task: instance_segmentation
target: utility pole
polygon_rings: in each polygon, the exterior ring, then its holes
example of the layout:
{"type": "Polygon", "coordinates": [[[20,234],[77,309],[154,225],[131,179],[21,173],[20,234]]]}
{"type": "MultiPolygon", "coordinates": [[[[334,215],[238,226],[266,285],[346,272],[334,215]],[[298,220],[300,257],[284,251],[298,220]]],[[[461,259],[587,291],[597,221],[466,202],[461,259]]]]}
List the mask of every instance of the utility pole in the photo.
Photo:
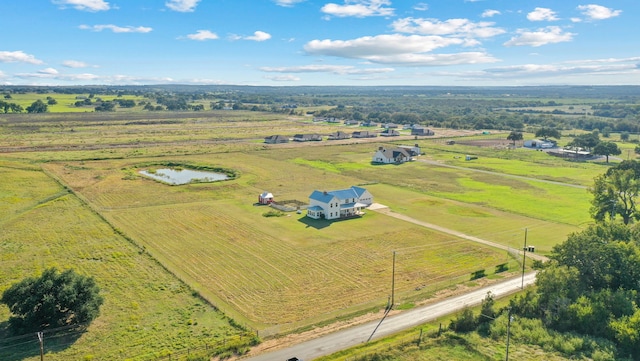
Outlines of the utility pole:
{"type": "Polygon", "coordinates": [[[508,361],[509,359],[509,352],[510,334],[511,314],[511,307],[509,307],[508,310],[508,317],[507,332],[506,351],[506,359],[504,360],[508,361]]]}
{"type": "Polygon", "coordinates": [[[526,227],[525,230],[524,243],[523,252],[523,256],[522,275],[522,280],[521,289],[525,288],[524,287],[525,266],[526,257],[527,245],[527,233],[528,229],[526,227]]]}
{"type": "Polygon", "coordinates": [[[40,360],[43,361],[44,359],[44,354],[43,341],[44,337],[43,336],[43,332],[37,332],[37,336],[39,341],[40,349],[40,360]]]}
{"type": "Polygon", "coordinates": [[[395,283],[395,267],[396,253],[397,252],[393,251],[393,256],[392,275],[392,284],[391,297],[390,310],[393,306],[395,301],[394,299],[395,283]]]}

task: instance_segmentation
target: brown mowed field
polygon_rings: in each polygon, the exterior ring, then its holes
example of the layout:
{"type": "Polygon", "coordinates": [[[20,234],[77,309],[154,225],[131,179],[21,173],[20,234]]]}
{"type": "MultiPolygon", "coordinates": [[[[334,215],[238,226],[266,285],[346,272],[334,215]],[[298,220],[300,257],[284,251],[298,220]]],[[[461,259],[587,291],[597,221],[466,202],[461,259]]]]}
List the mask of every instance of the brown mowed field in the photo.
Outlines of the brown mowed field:
{"type": "Polygon", "coordinates": [[[437,290],[468,279],[470,273],[479,269],[491,270],[498,264],[508,262],[505,252],[481,246],[372,212],[361,218],[338,222],[311,221],[302,214],[291,213],[281,217],[262,217],[270,208],[254,206],[258,194],[266,189],[281,197],[306,201],[312,189],[339,188],[357,184],[362,180],[252,154],[238,152],[232,153],[178,158],[185,163],[198,164],[208,162],[217,166],[233,167],[241,174],[237,179],[223,182],[170,186],[137,175],[137,164],[149,163],[152,159],[50,163],[43,166],[47,171],[69,187],[115,228],[147,251],[171,271],[232,317],[259,329],[279,325],[280,329],[293,329],[385,305],[390,293],[392,255],[395,250],[398,256],[396,290],[398,300],[425,298],[437,290]]]}

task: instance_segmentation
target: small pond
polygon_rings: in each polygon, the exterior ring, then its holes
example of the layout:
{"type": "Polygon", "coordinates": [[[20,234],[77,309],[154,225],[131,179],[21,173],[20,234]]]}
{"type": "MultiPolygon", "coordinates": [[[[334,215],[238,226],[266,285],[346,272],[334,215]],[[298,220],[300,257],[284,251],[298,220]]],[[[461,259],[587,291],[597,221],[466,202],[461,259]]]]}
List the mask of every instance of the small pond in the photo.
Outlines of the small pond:
{"type": "Polygon", "coordinates": [[[141,174],[168,184],[177,185],[187,184],[193,182],[212,182],[226,180],[230,177],[226,174],[207,171],[199,171],[187,169],[175,169],[166,168],[162,169],[157,169],[152,173],[146,170],[139,171],[141,174]]]}

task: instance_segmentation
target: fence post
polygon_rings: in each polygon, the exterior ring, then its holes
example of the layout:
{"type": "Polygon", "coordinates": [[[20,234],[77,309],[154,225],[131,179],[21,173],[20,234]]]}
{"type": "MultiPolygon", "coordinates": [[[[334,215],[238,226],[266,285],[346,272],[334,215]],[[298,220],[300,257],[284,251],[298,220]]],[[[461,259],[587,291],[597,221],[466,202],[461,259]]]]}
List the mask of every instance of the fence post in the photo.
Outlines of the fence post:
{"type": "Polygon", "coordinates": [[[420,330],[419,337],[417,341],[417,346],[419,347],[420,345],[423,333],[423,329],[421,328],[420,330]]]}

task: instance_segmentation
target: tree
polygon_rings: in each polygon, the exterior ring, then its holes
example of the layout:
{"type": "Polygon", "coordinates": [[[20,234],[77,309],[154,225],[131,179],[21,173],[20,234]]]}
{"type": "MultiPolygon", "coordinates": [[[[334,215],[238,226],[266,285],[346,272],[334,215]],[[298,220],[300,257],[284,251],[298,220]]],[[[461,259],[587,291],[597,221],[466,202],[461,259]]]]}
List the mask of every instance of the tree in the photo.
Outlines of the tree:
{"type": "Polygon", "coordinates": [[[620,139],[625,142],[629,140],[630,136],[630,133],[627,131],[622,131],[620,134],[620,139]]]}
{"type": "Polygon", "coordinates": [[[103,302],[103,298],[99,295],[99,288],[92,277],[83,276],[70,269],[60,273],[56,268],[48,268],[39,278],[31,277],[27,278],[11,286],[3,292],[0,302],[7,305],[12,315],[9,320],[9,325],[12,331],[16,334],[39,331],[49,327],[53,328],[72,325],[77,325],[89,323],[99,315],[99,309],[103,302]]]}
{"type": "Polygon", "coordinates": [[[515,142],[523,139],[523,135],[521,132],[515,131],[511,131],[509,135],[507,136],[507,140],[508,140],[512,141],[514,148],[515,146],[515,142]]]}
{"type": "Polygon", "coordinates": [[[544,138],[545,140],[549,138],[549,137],[557,139],[561,139],[561,133],[557,129],[544,127],[539,129],[538,129],[534,135],[538,138],[544,138]]]}
{"type": "Polygon", "coordinates": [[[42,100],[38,99],[29,106],[26,109],[28,113],[43,113],[47,112],[47,110],[48,106],[42,100]]]}
{"type": "Polygon", "coordinates": [[[106,101],[102,102],[94,108],[96,112],[111,112],[115,111],[115,102],[113,101],[106,101]]]}
{"type": "Polygon", "coordinates": [[[571,146],[584,148],[589,150],[596,146],[601,141],[597,132],[593,132],[591,133],[587,133],[576,136],[570,144],[571,146]]]}
{"type": "Polygon", "coordinates": [[[606,156],[606,162],[608,163],[610,155],[620,155],[621,151],[615,142],[608,141],[603,141],[605,142],[600,142],[593,147],[593,154],[606,156]]]}
{"type": "Polygon", "coordinates": [[[614,169],[610,172],[608,172],[595,178],[593,187],[588,191],[593,194],[592,206],[590,212],[595,221],[604,221],[607,214],[612,221],[617,215],[621,216],[624,224],[628,224],[634,219],[638,218],[637,201],[640,194],[640,182],[633,169],[614,169]]]}

